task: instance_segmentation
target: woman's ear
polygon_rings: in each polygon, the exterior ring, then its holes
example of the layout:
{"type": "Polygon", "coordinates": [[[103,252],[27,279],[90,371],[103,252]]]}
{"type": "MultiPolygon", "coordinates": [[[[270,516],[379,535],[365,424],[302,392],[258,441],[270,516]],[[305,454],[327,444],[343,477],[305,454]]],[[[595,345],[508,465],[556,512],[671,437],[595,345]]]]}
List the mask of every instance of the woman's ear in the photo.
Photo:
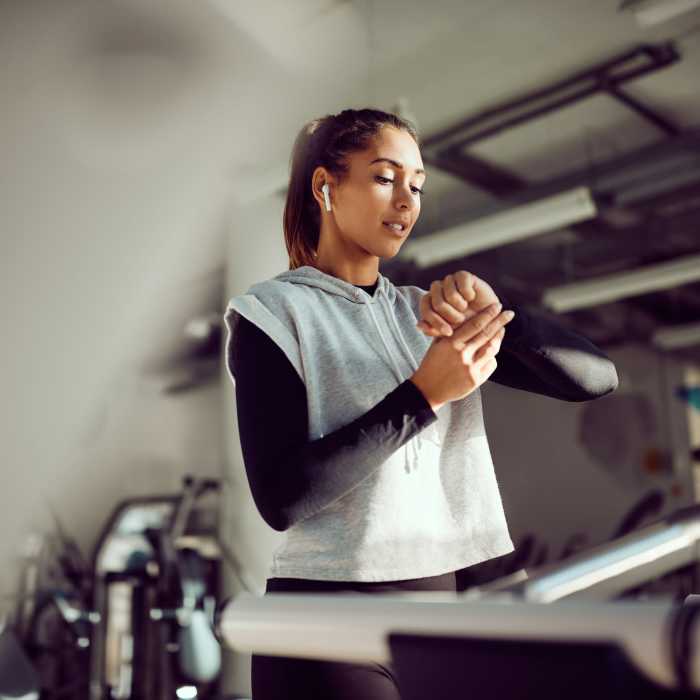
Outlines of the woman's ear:
{"type": "Polygon", "coordinates": [[[321,189],[323,193],[324,197],[324,201],[327,211],[330,212],[331,210],[331,204],[329,196],[329,185],[326,181],[323,185],[321,189]]]}
{"type": "Polygon", "coordinates": [[[332,179],[324,167],[318,167],[314,172],[312,179],[312,187],[313,195],[319,205],[327,211],[331,211],[331,187],[333,184],[332,179]]]}

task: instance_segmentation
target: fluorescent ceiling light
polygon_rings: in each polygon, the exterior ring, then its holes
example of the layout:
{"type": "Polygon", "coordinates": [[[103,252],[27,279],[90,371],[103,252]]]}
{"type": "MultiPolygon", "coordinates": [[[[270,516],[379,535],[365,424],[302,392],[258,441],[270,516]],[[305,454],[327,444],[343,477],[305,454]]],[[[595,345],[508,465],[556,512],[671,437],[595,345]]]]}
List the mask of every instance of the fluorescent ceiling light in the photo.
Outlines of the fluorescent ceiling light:
{"type": "Polygon", "coordinates": [[[556,312],[564,312],[593,306],[624,298],[659,290],[671,288],[687,283],[700,280],[700,255],[686,256],[678,260],[645,267],[629,272],[604,276],[591,280],[562,286],[550,289],[543,296],[543,303],[556,312]]]}
{"type": "Polygon", "coordinates": [[[595,203],[587,186],[574,189],[516,207],[407,242],[400,252],[400,258],[414,260],[419,267],[426,267],[476,252],[545,233],[573,223],[589,219],[595,216],[597,212],[595,203]]]}
{"type": "Polygon", "coordinates": [[[652,337],[652,342],[660,348],[668,350],[695,345],[700,345],[700,323],[693,323],[664,328],[654,333],[652,337]]]}
{"type": "Polygon", "coordinates": [[[628,0],[620,5],[620,11],[630,11],[634,13],[638,23],[643,26],[651,26],[663,23],[700,6],[700,0],[628,0]]]}

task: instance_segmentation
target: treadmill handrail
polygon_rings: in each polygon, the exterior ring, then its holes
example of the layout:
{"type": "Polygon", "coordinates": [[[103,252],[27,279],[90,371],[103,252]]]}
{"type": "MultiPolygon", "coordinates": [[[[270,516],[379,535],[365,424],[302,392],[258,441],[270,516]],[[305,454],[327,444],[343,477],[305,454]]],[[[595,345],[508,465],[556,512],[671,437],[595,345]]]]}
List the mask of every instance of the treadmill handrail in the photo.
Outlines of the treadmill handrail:
{"type": "Polygon", "coordinates": [[[700,506],[692,506],[680,510],[653,524],[614,540],[575,554],[564,561],[540,567],[525,580],[510,583],[505,577],[477,589],[482,595],[496,592],[512,594],[529,601],[547,603],[573,597],[590,600],[606,600],[629,589],[647,582],[679,568],[698,561],[698,544],[700,540],[700,506]]]}
{"type": "MultiPolygon", "coordinates": [[[[680,685],[675,660],[674,623],[683,608],[668,600],[651,602],[623,601],[596,602],[572,600],[545,605],[497,595],[471,600],[457,593],[430,592],[368,595],[360,593],[269,593],[259,597],[243,591],[228,601],[220,610],[215,624],[218,637],[224,645],[239,652],[312,659],[386,663],[392,659],[388,640],[389,634],[425,634],[433,636],[523,640],[612,642],[619,646],[642,675],[663,686],[675,688],[680,685]]],[[[693,623],[686,628],[690,641],[687,665],[690,684],[697,689],[700,682],[700,624],[693,623]]]]}

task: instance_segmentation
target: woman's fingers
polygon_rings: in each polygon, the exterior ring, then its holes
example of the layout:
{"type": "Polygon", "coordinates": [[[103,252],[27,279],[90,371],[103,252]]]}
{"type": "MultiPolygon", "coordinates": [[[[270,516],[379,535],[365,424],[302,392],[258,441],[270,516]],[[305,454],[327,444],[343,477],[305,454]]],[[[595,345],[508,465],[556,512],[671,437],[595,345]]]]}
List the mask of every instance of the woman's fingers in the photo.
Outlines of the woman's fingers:
{"type": "MultiPolygon", "coordinates": [[[[468,296],[464,295],[458,286],[458,279],[455,275],[449,274],[444,279],[442,285],[442,296],[452,307],[462,314],[468,309],[468,296]]],[[[470,288],[471,294],[472,299],[474,296],[474,292],[470,288]]],[[[465,272],[464,274],[470,274],[465,272]]]]}
{"type": "Polygon", "coordinates": [[[468,303],[473,301],[476,297],[476,292],[474,288],[475,284],[475,277],[467,271],[461,270],[447,276],[453,279],[457,290],[460,296],[468,303]]]}
{"type": "Polygon", "coordinates": [[[503,305],[499,303],[489,306],[461,325],[456,331],[451,341],[457,349],[481,333],[498,317],[503,305]]]}
{"type": "Polygon", "coordinates": [[[455,349],[468,351],[473,354],[483,345],[491,340],[496,333],[507,325],[515,316],[514,312],[509,310],[499,313],[502,305],[498,304],[489,307],[475,316],[456,330],[450,341],[455,349]]]}
{"type": "Polygon", "coordinates": [[[505,328],[501,326],[501,329],[488,341],[484,343],[481,347],[477,349],[473,356],[473,362],[483,364],[487,363],[489,359],[497,355],[500,349],[505,332],[505,328]]]}
{"type": "Polygon", "coordinates": [[[442,281],[438,280],[431,283],[429,292],[422,297],[420,303],[421,321],[417,326],[425,333],[432,336],[452,335],[453,329],[465,322],[469,318],[475,314],[469,311],[469,302],[476,298],[476,292],[474,288],[475,277],[467,271],[458,271],[453,274],[448,274],[442,281]]]}
{"type": "Polygon", "coordinates": [[[425,322],[422,321],[417,324],[418,329],[427,335],[433,337],[442,337],[446,334],[434,328],[425,322]]]}
{"type": "Polygon", "coordinates": [[[437,328],[443,327],[451,331],[453,326],[461,323],[465,320],[465,316],[459,308],[455,308],[445,297],[443,290],[443,284],[439,281],[435,281],[431,283],[429,295],[431,311],[436,321],[435,323],[429,316],[425,318],[431,325],[437,328]]]}
{"type": "Polygon", "coordinates": [[[423,295],[420,301],[421,322],[427,330],[428,334],[433,336],[448,335],[452,335],[452,327],[449,322],[443,319],[432,307],[433,289],[436,284],[440,284],[434,282],[431,286],[431,291],[423,295]]]}
{"type": "Polygon", "coordinates": [[[497,362],[494,356],[481,368],[481,382],[482,384],[493,374],[497,367],[497,362]]]}

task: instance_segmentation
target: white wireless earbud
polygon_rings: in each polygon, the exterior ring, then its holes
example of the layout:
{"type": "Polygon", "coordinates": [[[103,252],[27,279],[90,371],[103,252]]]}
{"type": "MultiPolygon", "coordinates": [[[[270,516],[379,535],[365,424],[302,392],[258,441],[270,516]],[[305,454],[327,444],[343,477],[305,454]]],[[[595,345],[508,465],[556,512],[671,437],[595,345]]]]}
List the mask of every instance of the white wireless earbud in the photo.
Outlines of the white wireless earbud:
{"type": "Polygon", "coordinates": [[[324,183],[324,184],[321,189],[324,195],[325,204],[326,208],[327,211],[331,211],[331,203],[329,197],[329,187],[328,183],[324,183]]]}

